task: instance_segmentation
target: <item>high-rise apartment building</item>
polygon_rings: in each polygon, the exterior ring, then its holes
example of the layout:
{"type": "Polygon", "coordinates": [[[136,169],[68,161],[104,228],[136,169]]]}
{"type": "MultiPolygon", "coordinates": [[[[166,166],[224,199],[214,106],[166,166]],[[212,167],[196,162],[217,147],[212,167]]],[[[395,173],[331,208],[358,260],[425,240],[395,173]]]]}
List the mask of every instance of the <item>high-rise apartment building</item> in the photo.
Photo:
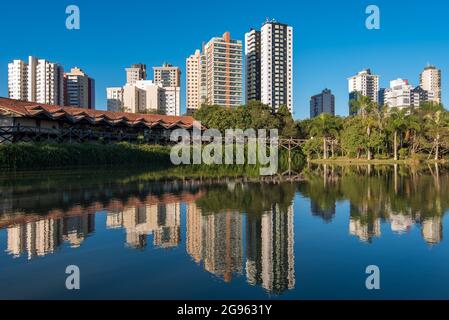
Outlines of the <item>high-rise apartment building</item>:
{"type": "Polygon", "coordinates": [[[378,94],[378,103],[380,108],[382,108],[385,104],[385,91],[388,89],[386,88],[380,88],[378,94]]]}
{"type": "Polygon", "coordinates": [[[441,71],[434,66],[428,65],[420,75],[420,87],[424,90],[430,92],[433,97],[431,101],[437,103],[441,103],[442,94],[441,89],[441,71]]]}
{"type": "Polygon", "coordinates": [[[132,113],[159,113],[172,116],[180,116],[180,72],[179,68],[166,64],[161,67],[155,67],[154,70],[155,81],[150,80],[146,80],[146,67],[142,64],[138,64],[126,69],[128,83],[123,87],[115,87],[107,88],[108,111],[122,111],[132,113]]]}
{"type": "Polygon", "coordinates": [[[250,101],[261,101],[261,32],[252,28],[248,33],[245,34],[245,49],[246,71],[246,104],[250,101]]]}
{"type": "Polygon", "coordinates": [[[218,105],[228,107],[237,107],[241,105],[243,101],[242,64],[242,42],[239,40],[232,40],[229,32],[225,32],[222,37],[217,37],[213,38],[205,45],[206,65],[206,70],[207,102],[212,105],[218,105]]]}
{"type": "Polygon", "coordinates": [[[422,87],[418,86],[412,90],[412,96],[411,94],[412,100],[412,105],[416,107],[416,106],[420,106],[422,103],[427,102],[435,101],[434,93],[423,89],[422,87]]]}
{"type": "Polygon", "coordinates": [[[124,91],[123,87],[110,87],[112,88],[107,88],[107,107],[108,111],[119,112],[123,112],[124,110],[124,91]]]}
{"type": "MultiPolygon", "coordinates": [[[[123,111],[129,113],[142,113],[146,111],[146,92],[144,89],[140,88],[135,84],[126,84],[123,88],[123,111]]],[[[145,81],[144,79],[140,81],[145,81]]]]}
{"type": "Polygon", "coordinates": [[[206,84],[207,80],[206,73],[206,56],[202,54],[200,50],[196,50],[195,54],[191,55],[186,61],[186,105],[188,114],[192,114],[202,106],[206,101],[207,88],[206,84]]]}
{"type": "Polygon", "coordinates": [[[237,40],[232,40],[229,32],[225,32],[222,37],[216,37],[211,39],[203,48],[203,54],[198,49],[195,54],[189,57],[186,62],[187,66],[187,109],[189,113],[199,109],[202,104],[218,105],[226,107],[236,107],[241,105],[243,100],[242,63],[242,42],[237,40]]]}
{"type": "Polygon", "coordinates": [[[28,101],[54,105],[65,105],[64,96],[64,71],[61,65],[42,59],[38,59],[30,56],[29,62],[28,85],[28,101]]]}
{"type": "Polygon", "coordinates": [[[95,109],[95,81],[86,74],[80,69],[75,67],[71,69],[70,73],[65,73],[64,77],[65,85],[65,100],[67,106],[83,108],[91,109],[95,109]]]}
{"type": "Polygon", "coordinates": [[[311,96],[310,105],[310,117],[313,118],[318,116],[323,113],[327,113],[333,115],[335,115],[335,97],[332,93],[330,89],[325,89],[319,94],[312,97],[311,96]]]}
{"type": "MultiPolygon", "coordinates": [[[[379,103],[379,96],[378,98],[379,90],[379,76],[372,74],[371,69],[366,69],[358,73],[356,76],[348,78],[348,82],[349,100],[357,100],[360,95],[364,96],[369,97],[371,101],[375,103],[379,103]]],[[[353,113],[351,109],[350,114],[353,113]]]]}
{"type": "Polygon", "coordinates": [[[19,60],[15,60],[8,65],[8,94],[9,98],[19,100],[24,100],[24,101],[28,100],[28,65],[26,62],[19,60]]]}
{"type": "Polygon", "coordinates": [[[419,107],[419,102],[412,98],[413,88],[409,83],[408,80],[397,79],[390,82],[390,88],[385,89],[384,94],[384,101],[385,105],[391,108],[409,108],[415,105],[411,104],[417,102],[417,107],[419,107]]]}
{"type": "Polygon", "coordinates": [[[280,106],[285,105],[293,114],[293,27],[273,21],[268,21],[262,26],[261,33],[261,98],[263,103],[272,107],[274,111],[278,110],[280,106]]]}
{"type": "Polygon", "coordinates": [[[127,85],[128,84],[134,84],[136,81],[145,80],[147,79],[147,71],[146,66],[147,65],[139,63],[141,64],[135,64],[130,67],[131,68],[126,68],[127,85]]]}
{"type": "Polygon", "coordinates": [[[181,83],[181,72],[179,67],[174,66],[170,64],[165,63],[160,67],[153,67],[154,73],[154,83],[163,87],[180,87],[181,83]]]}
{"type": "Polygon", "coordinates": [[[164,114],[169,115],[180,116],[180,99],[181,73],[180,68],[169,64],[165,64],[161,67],[154,67],[154,84],[160,87],[160,103],[159,108],[160,112],[164,114]]]}
{"type": "Polygon", "coordinates": [[[58,105],[64,105],[64,72],[62,66],[56,63],[53,63],[43,59],[39,59],[30,56],[28,63],[18,60],[14,61],[8,65],[8,89],[10,98],[45,104],[58,105]]]}
{"type": "Polygon", "coordinates": [[[397,79],[390,82],[390,88],[383,89],[383,98],[378,98],[384,101],[384,105],[393,108],[397,108],[401,109],[408,108],[418,108],[423,103],[429,101],[434,101],[434,93],[429,91],[425,90],[419,86],[415,88],[411,85],[410,85],[408,80],[397,79]]]}
{"type": "Polygon", "coordinates": [[[181,116],[180,103],[180,98],[181,92],[180,87],[160,87],[159,92],[159,102],[160,100],[159,111],[164,114],[172,116],[181,116]]]}
{"type": "MultiPolygon", "coordinates": [[[[160,86],[155,84],[152,80],[141,80],[137,81],[134,87],[136,88],[136,92],[138,92],[139,107],[135,110],[131,112],[138,113],[156,113],[160,111],[161,103],[161,92],[162,90],[160,86]]],[[[125,96],[126,98],[126,91],[125,96]]]]}

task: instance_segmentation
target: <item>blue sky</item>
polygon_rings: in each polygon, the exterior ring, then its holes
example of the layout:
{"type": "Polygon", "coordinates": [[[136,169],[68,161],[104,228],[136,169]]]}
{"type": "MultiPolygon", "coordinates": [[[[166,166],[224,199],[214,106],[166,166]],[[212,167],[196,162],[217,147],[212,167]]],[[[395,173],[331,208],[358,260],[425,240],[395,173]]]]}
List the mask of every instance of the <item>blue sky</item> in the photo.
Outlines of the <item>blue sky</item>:
{"type": "MultiPolygon", "coordinates": [[[[174,0],[170,1],[131,0],[121,2],[97,0],[49,1],[0,1],[0,27],[2,39],[0,49],[0,96],[7,96],[7,64],[14,59],[27,59],[29,54],[60,63],[67,69],[77,65],[96,80],[97,110],[106,107],[106,87],[123,85],[125,81],[124,68],[133,63],[142,62],[151,67],[167,62],[180,66],[183,72],[183,89],[185,88],[185,59],[206,41],[227,31],[231,32],[232,38],[244,40],[244,33],[252,27],[259,28],[267,17],[292,25],[295,33],[294,46],[295,118],[307,118],[309,114],[309,98],[326,87],[332,89],[336,96],[336,112],[341,115],[348,115],[346,78],[367,67],[381,76],[381,86],[388,86],[390,80],[400,77],[407,79],[414,85],[418,84],[420,72],[427,63],[435,64],[443,71],[443,103],[449,107],[449,48],[447,19],[449,15],[449,2],[441,0],[375,0],[367,1],[341,0],[287,1],[245,0],[207,1],[203,0],[189,1],[174,0]],[[71,4],[79,5],[81,12],[81,31],[70,31],[65,28],[65,7],[71,4]],[[380,7],[381,13],[381,30],[366,30],[365,25],[365,8],[372,3],[380,7]]],[[[182,109],[185,107],[184,89],[182,109]]]]}

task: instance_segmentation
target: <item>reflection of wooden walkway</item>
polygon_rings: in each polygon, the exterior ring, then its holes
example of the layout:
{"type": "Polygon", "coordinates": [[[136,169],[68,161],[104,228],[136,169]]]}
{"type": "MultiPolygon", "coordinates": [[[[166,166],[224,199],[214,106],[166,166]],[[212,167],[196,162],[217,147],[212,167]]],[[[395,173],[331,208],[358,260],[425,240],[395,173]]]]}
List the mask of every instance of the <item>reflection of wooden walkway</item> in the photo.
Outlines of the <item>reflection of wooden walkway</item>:
{"type": "Polygon", "coordinates": [[[242,177],[220,178],[201,178],[187,179],[183,179],[183,181],[192,185],[211,185],[215,184],[236,183],[268,183],[279,184],[285,182],[297,182],[304,181],[304,177],[300,174],[296,174],[288,175],[276,174],[278,175],[266,176],[261,176],[253,178],[249,177],[242,177]]]}

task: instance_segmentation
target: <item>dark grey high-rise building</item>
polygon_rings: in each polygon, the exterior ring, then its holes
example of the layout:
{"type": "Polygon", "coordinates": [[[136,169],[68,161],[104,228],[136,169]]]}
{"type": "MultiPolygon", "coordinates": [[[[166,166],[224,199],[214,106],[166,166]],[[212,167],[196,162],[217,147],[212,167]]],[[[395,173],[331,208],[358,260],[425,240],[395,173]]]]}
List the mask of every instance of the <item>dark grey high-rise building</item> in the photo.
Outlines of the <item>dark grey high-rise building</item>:
{"type": "Polygon", "coordinates": [[[411,105],[415,107],[419,107],[422,103],[434,101],[434,96],[433,92],[428,92],[430,91],[425,90],[420,86],[419,86],[411,90],[411,105]]]}
{"type": "Polygon", "coordinates": [[[261,101],[261,32],[253,29],[252,29],[247,33],[245,35],[245,47],[246,69],[246,103],[253,100],[257,101],[261,101]]]}
{"type": "Polygon", "coordinates": [[[379,108],[382,108],[385,104],[385,94],[386,88],[382,88],[379,90],[378,97],[378,102],[379,108]]]}
{"type": "Polygon", "coordinates": [[[328,113],[332,115],[335,115],[335,97],[332,93],[330,89],[325,89],[319,94],[312,97],[311,96],[310,105],[310,117],[313,118],[323,113],[328,113]]]}

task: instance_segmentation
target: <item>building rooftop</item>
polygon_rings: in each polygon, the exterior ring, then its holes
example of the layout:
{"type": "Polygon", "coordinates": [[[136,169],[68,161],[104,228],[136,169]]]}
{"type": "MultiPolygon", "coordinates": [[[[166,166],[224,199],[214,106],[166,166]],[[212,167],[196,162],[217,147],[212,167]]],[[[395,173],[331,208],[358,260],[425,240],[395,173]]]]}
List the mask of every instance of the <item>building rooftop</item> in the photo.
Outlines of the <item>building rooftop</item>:
{"type": "Polygon", "coordinates": [[[167,129],[175,127],[186,129],[192,128],[194,124],[194,118],[187,116],[170,116],[151,114],[137,114],[121,112],[116,112],[59,106],[42,104],[9,99],[0,97],[0,115],[9,115],[17,117],[37,117],[43,115],[53,120],[64,120],[75,123],[86,120],[92,124],[97,124],[103,122],[113,126],[121,124],[125,124],[132,127],[143,124],[148,127],[153,127],[159,125],[167,129]]]}
{"type": "Polygon", "coordinates": [[[428,65],[423,69],[426,70],[437,70],[436,66],[432,65],[428,64],[430,65],[428,65]]]}
{"type": "Polygon", "coordinates": [[[261,25],[264,26],[268,24],[273,24],[282,26],[286,26],[288,26],[286,27],[290,26],[285,23],[279,22],[275,19],[271,19],[267,18],[265,22],[261,25]]]}

